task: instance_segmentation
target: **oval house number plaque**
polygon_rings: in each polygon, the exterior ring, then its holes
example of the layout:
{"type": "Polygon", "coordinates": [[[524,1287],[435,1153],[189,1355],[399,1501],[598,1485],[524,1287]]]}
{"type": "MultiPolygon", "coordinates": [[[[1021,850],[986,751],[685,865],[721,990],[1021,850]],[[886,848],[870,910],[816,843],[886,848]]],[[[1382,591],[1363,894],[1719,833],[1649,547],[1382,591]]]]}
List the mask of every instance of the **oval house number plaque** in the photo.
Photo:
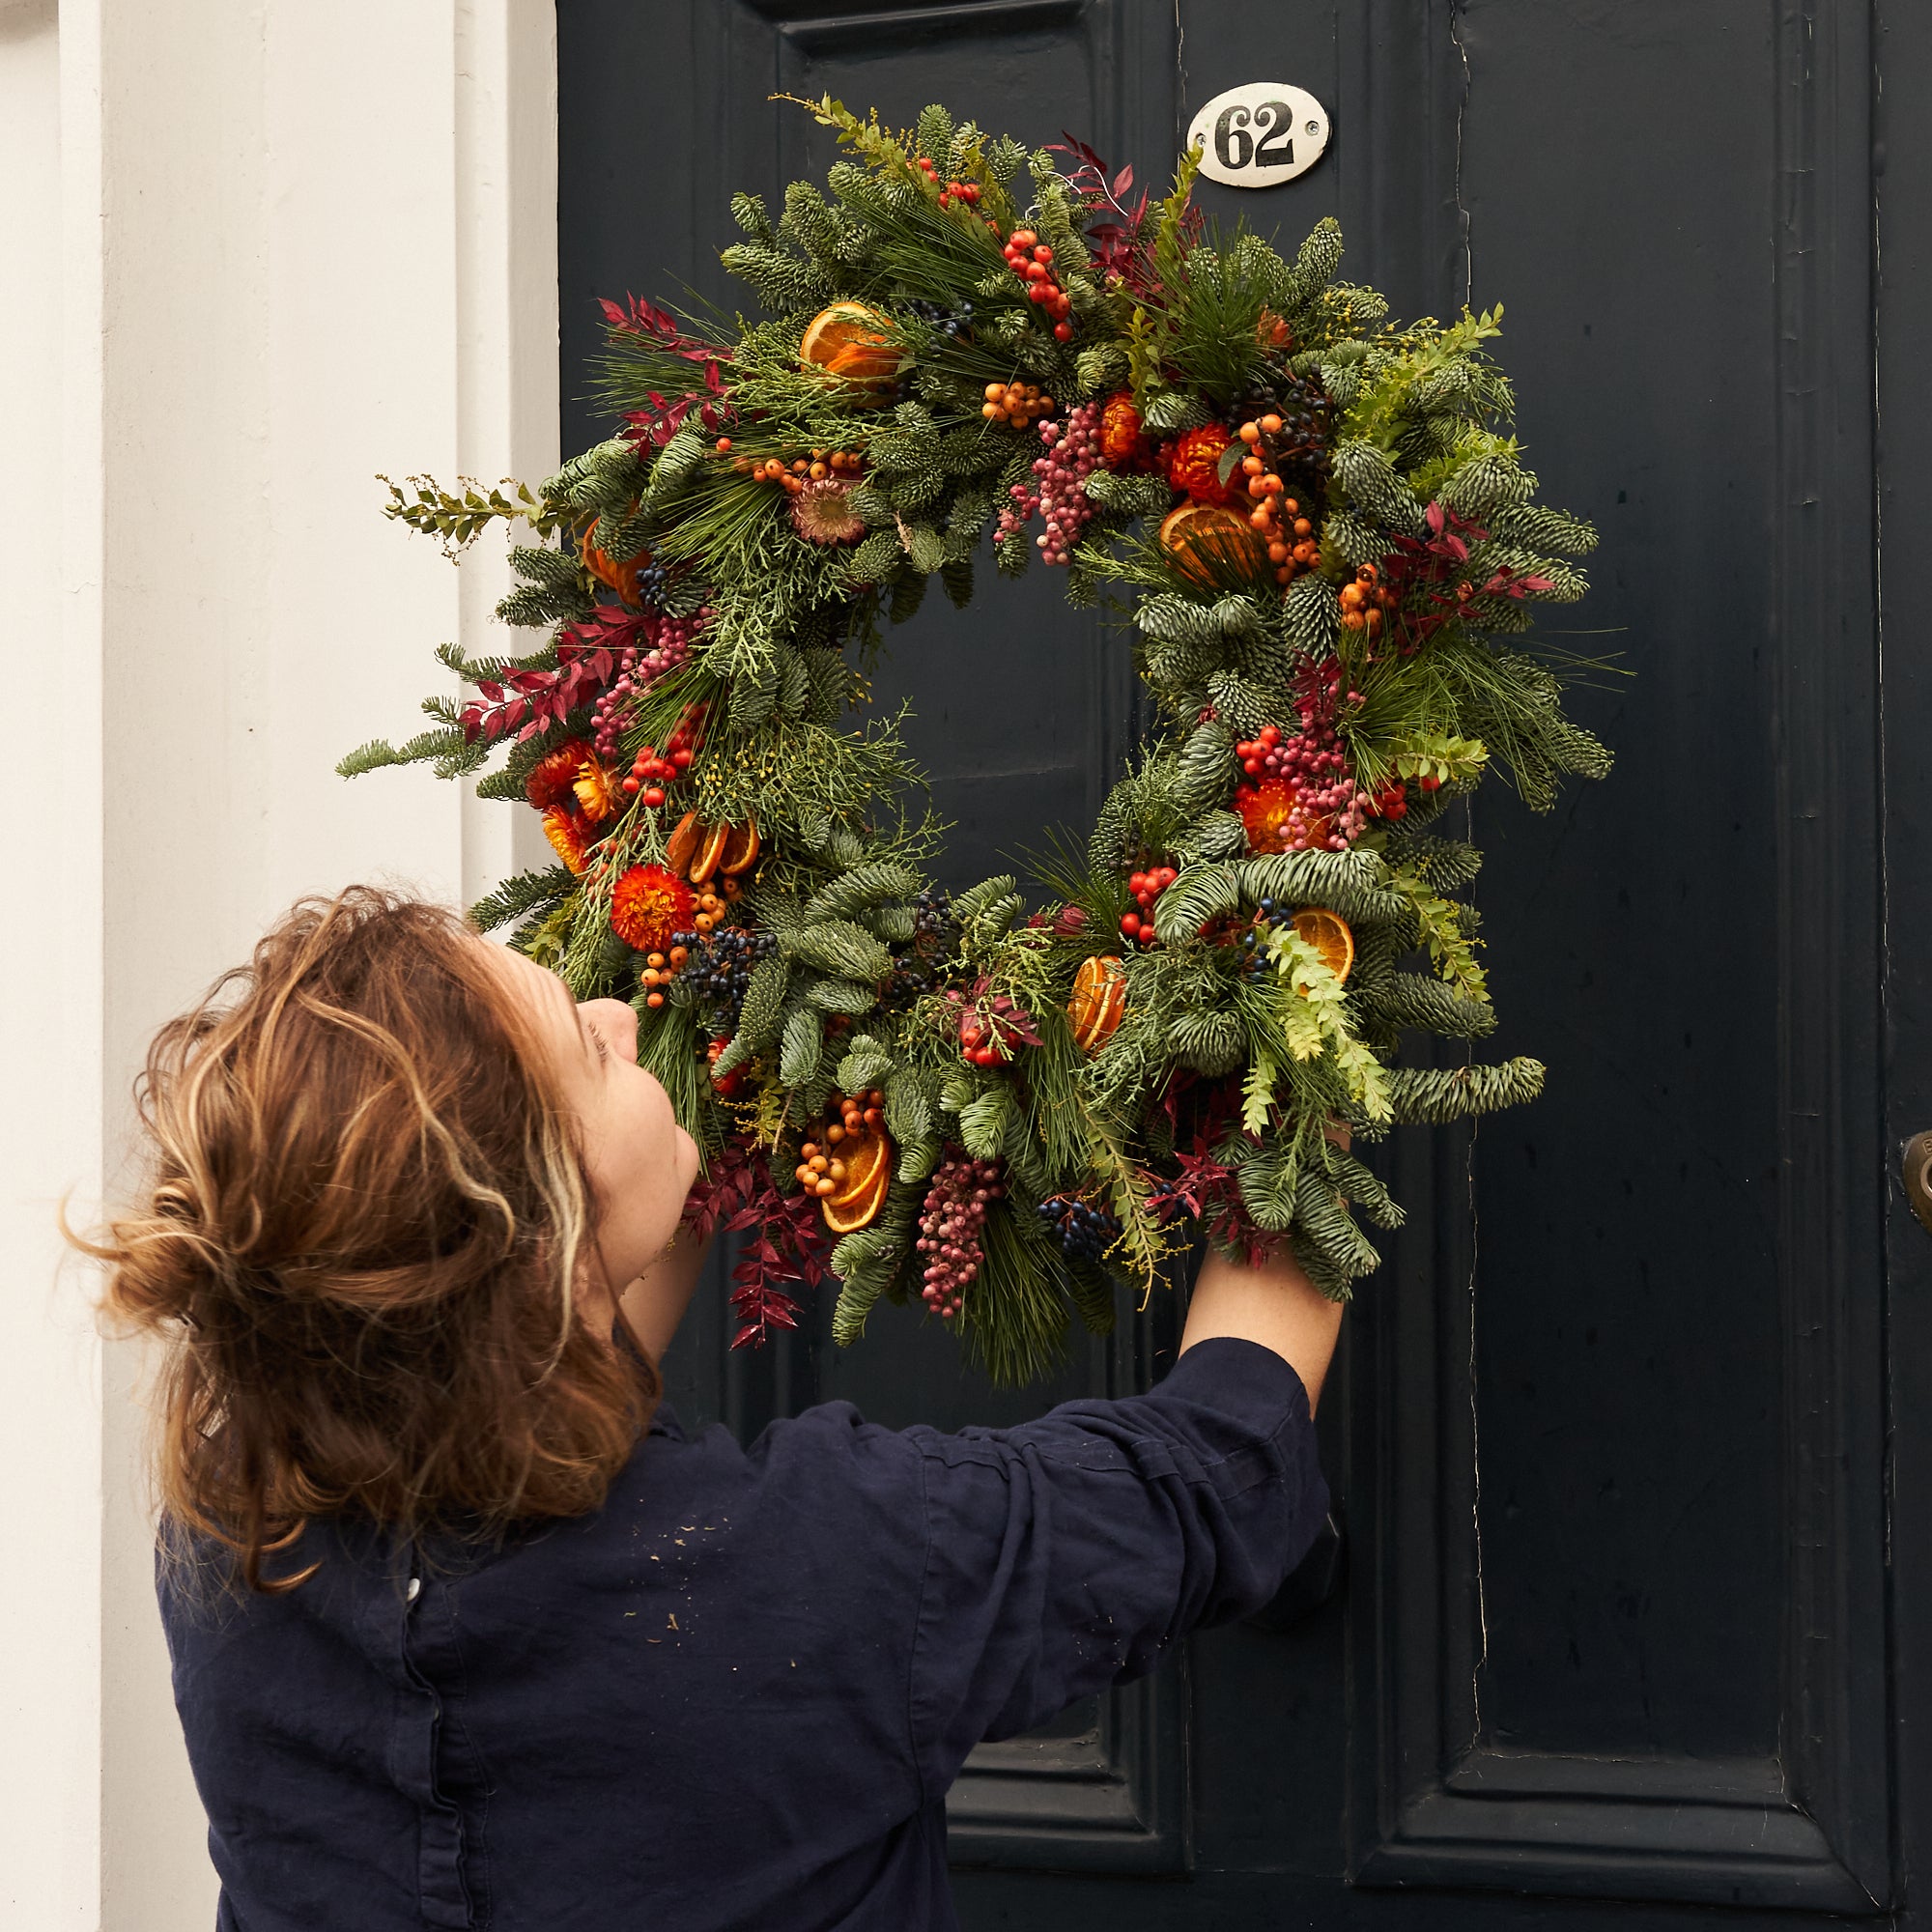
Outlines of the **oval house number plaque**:
{"type": "Polygon", "coordinates": [[[1293,179],[1309,169],[1323,152],[1329,136],[1329,119],[1320,102],[1305,90],[1282,83],[1252,82],[1219,93],[1197,112],[1188,130],[1189,145],[1199,142],[1203,151],[1201,172],[1212,180],[1237,187],[1268,187],[1293,179]]]}

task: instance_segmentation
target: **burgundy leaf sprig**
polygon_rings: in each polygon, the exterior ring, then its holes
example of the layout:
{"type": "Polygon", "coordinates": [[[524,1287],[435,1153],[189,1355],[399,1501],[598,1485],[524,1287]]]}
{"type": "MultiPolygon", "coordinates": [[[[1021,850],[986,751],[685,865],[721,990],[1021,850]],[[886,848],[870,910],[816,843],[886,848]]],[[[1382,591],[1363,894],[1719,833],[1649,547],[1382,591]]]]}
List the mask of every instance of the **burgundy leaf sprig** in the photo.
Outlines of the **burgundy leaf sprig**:
{"type": "MultiPolygon", "coordinates": [[[[1140,300],[1157,299],[1162,288],[1153,264],[1150,192],[1145,187],[1131,206],[1124,199],[1135,180],[1131,163],[1114,174],[1091,145],[1066,132],[1063,144],[1054,144],[1048,152],[1072,156],[1079,163],[1065,178],[1081,199],[1088,221],[1086,231],[1093,266],[1110,285],[1121,287],[1140,300]]],[[[1186,246],[1198,242],[1205,228],[1205,214],[1191,204],[1181,219],[1181,236],[1186,246]]]]}
{"type": "Polygon", "coordinates": [[[691,1192],[684,1212],[684,1224],[703,1237],[717,1232],[756,1232],[733,1267],[730,1304],[740,1323],[730,1345],[734,1349],[765,1346],[773,1327],[796,1328],[799,1303],[787,1289],[794,1286],[815,1287],[825,1278],[831,1244],[814,1196],[781,1193],[763,1151],[750,1152],[735,1144],[714,1160],[711,1173],[691,1192]]]}
{"type": "Polygon", "coordinates": [[[654,642],[660,618],[654,613],[633,613],[606,605],[585,621],[569,626],[557,636],[555,668],[509,668],[495,678],[478,678],[474,684],[482,701],[467,704],[459,716],[467,741],[490,744],[512,735],[520,743],[566,723],[573,712],[593,705],[617,673],[619,654],[635,644],[654,642]]]}
{"type": "Polygon", "coordinates": [[[1148,1208],[1157,1223],[1164,1226],[1184,1218],[1196,1219],[1211,1239],[1225,1247],[1239,1247],[1251,1268],[1260,1265],[1269,1252],[1267,1240],[1246,1212],[1240,1195],[1238,1171],[1220,1160],[1198,1136],[1194,1151],[1176,1150],[1174,1157],[1181,1170],[1177,1176],[1155,1179],[1148,1195],[1148,1208]]]}
{"type": "Polygon", "coordinates": [[[1395,548],[1384,560],[1382,567],[1386,582],[1403,595],[1405,605],[1400,621],[1404,652],[1410,651],[1478,598],[1499,596],[1519,600],[1548,592],[1554,586],[1548,578],[1498,567],[1481,585],[1462,576],[1474,545],[1487,541],[1490,531],[1432,499],[1424,514],[1429,535],[1422,539],[1394,534],[1395,548]]]}
{"type": "Polygon", "coordinates": [[[635,295],[627,296],[627,305],[602,298],[600,305],[611,334],[639,337],[653,352],[703,366],[702,384],[668,397],[657,389],[647,390],[648,407],[625,413],[634,440],[663,448],[696,409],[702,423],[713,431],[723,428],[730,416],[723,369],[730,357],[725,349],[684,334],[672,313],[635,295]]]}

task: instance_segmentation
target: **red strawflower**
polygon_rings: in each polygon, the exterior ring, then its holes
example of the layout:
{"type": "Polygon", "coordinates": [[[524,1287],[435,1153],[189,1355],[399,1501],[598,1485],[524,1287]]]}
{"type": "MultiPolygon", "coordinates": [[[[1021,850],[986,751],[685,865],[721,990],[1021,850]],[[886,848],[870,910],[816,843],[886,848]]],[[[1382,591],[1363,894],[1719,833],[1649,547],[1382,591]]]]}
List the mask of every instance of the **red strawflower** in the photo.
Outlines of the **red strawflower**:
{"type": "Polygon", "coordinates": [[[575,804],[573,788],[583,765],[594,757],[591,746],[580,738],[573,737],[553,748],[532,767],[526,780],[526,794],[531,804],[544,811],[559,806],[569,807],[575,804]]]}
{"type": "Polygon", "coordinates": [[[1233,806],[1242,819],[1251,852],[1266,855],[1325,845],[1332,822],[1324,815],[1311,815],[1305,809],[1299,789],[1284,779],[1270,779],[1256,786],[1240,786],[1236,793],[1233,806]]]}
{"type": "Polygon", "coordinates": [[[633,866],[618,879],[612,894],[611,923],[617,935],[639,953],[668,950],[675,932],[690,929],[696,902],[689,885],[664,867],[653,865],[633,866]]]}
{"type": "Polygon", "coordinates": [[[1236,440],[1228,430],[1216,422],[1185,432],[1176,443],[1168,469],[1169,483],[1199,502],[1234,507],[1246,505],[1245,476],[1237,467],[1225,484],[1220,480],[1217,469],[1222,455],[1236,440]]]}

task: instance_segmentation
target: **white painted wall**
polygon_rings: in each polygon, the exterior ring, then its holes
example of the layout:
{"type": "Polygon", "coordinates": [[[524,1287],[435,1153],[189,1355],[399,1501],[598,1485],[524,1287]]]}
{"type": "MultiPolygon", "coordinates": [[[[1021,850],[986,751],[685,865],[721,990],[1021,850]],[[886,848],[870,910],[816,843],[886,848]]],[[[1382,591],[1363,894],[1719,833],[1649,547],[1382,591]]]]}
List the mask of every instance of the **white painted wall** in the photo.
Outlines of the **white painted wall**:
{"type": "Polygon", "coordinates": [[[71,326],[87,328],[85,292],[64,290],[59,79],[53,0],[0,6],[0,581],[10,586],[0,629],[0,673],[16,719],[37,721],[9,732],[21,774],[4,847],[13,914],[0,962],[0,1466],[11,1472],[0,1498],[0,1927],[92,1927],[99,1841],[100,1416],[99,1350],[55,1279],[61,1252],[52,1218],[63,1188],[98,1193],[100,1076],[98,659],[85,653],[91,570],[85,534],[66,525],[71,506],[87,521],[90,477],[84,461],[63,474],[63,363],[71,326]]]}
{"type": "Polygon", "coordinates": [[[457,570],[381,517],[375,470],[541,474],[556,461],[554,14],[551,0],[0,0],[0,571],[13,789],[12,939],[0,956],[0,1450],[13,1476],[0,1502],[0,1928],[207,1932],[213,1890],[171,1706],[152,1601],[131,1346],[91,1340],[84,1270],[58,1273],[53,1204],[69,1188],[83,1219],[109,1194],[126,1144],[128,1087],[152,1029],[245,952],[262,926],[296,895],[380,874],[465,897],[511,867],[511,816],[412,772],[339,781],[333,760],[366,736],[412,731],[444,637],[478,648],[502,568],[494,553],[457,570]]]}

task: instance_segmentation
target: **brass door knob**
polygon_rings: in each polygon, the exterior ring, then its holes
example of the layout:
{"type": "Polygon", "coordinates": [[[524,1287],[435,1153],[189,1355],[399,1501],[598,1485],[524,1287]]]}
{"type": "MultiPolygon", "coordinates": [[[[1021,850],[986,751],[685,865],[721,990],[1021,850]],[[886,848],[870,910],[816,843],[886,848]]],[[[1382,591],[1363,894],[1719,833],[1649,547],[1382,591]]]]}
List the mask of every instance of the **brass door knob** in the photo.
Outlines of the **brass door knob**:
{"type": "Polygon", "coordinates": [[[1932,1233],[1932,1130],[1916,1134],[1905,1146],[1903,1156],[1903,1182],[1908,1199],[1918,1218],[1932,1233]]]}

